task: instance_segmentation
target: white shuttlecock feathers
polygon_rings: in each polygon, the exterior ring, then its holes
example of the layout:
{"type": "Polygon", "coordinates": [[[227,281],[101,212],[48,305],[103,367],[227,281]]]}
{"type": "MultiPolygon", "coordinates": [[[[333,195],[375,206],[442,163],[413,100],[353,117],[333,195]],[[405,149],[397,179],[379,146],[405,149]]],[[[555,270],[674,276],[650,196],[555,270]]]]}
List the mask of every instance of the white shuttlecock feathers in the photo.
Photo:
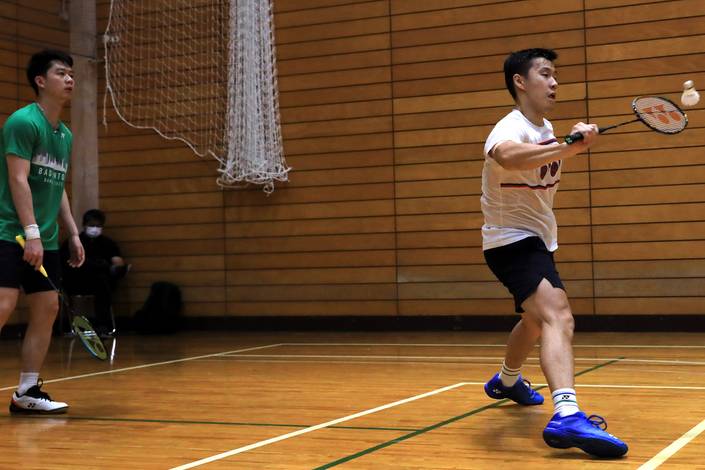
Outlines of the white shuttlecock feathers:
{"type": "Polygon", "coordinates": [[[699,93],[695,90],[694,86],[694,82],[691,80],[687,80],[689,81],[684,82],[683,87],[684,90],[681,96],[681,103],[685,106],[692,106],[696,105],[699,101],[700,97],[699,93]]]}

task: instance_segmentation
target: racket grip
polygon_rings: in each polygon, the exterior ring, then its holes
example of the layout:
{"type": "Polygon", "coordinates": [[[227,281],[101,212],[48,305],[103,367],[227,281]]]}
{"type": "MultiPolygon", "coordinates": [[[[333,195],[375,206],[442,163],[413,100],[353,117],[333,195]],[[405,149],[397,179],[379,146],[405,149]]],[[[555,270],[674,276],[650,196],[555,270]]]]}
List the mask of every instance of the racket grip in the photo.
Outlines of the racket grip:
{"type": "MultiPolygon", "coordinates": [[[[581,140],[585,137],[580,133],[574,133],[576,134],[571,134],[565,137],[564,140],[568,145],[572,144],[577,141],[581,140]]],[[[616,125],[612,126],[601,128],[598,127],[598,134],[600,134],[606,131],[614,128],[619,126],[620,125],[616,125]]]]}
{"type": "Polygon", "coordinates": [[[579,133],[575,133],[569,135],[564,138],[565,144],[566,142],[569,146],[575,142],[583,139],[584,138],[583,134],[579,133]]]}
{"type": "MultiPolygon", "coordinates": [[[[22,235],[17,235],[15,238],[19,245],[24,249],[25,247],[25,241],[22,235]]],[[[48,274],[43,265],[40,265],[40,266],[39,270],[41,274],[47,278],[48,278],[48,274]]]]}

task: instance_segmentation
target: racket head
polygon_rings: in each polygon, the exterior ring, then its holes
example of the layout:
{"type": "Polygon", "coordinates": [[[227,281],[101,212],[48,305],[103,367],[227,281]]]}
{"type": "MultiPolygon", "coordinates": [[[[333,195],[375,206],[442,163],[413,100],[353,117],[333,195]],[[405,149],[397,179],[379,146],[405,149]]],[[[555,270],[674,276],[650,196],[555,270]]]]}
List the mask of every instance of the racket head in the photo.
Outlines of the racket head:
{"type": "Polygon", "coordinates": [[[103,361],[107,360],[108,354],[102,341],[87,318],[80,315],[75,315],[71,323],[72,329],[87,351],[94,357],[103,361]]]}
{"type": "Polygon", "coordinates": [[[670,100],[666,98],[655,96],[638,96],[632,102],[632,107],[634,112],[641,121],[651,129],[664,134],[676,134],[684,130],[688,123],[687,115],[674,103],[670,100]]]}

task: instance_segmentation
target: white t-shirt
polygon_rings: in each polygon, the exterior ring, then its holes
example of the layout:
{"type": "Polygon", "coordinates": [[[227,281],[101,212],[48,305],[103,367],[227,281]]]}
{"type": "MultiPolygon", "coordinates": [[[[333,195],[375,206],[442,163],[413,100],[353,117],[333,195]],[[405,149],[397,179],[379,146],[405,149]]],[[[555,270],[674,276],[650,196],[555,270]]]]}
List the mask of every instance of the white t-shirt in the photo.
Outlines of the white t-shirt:
{"type": "Polygon", "coordinates": [[[488,154],[497,144],[506,141],[544,145],[557,144],[551,123],[544,118],[544,125],[539,127],[530,122],[518,109],[515,109],[497,123],[487,139],[484,149],[485,160],[482,175],[482,187],[481,206],[485,221],[482,230],[484,250],[510,244],[531,236],[541,237],[549,251],[554,251],[558,248],[557,239],[557,226],[553,210],[553,201],[561,175],[561,161],[556,161],[532,170],[505,170],[488,154]]]}

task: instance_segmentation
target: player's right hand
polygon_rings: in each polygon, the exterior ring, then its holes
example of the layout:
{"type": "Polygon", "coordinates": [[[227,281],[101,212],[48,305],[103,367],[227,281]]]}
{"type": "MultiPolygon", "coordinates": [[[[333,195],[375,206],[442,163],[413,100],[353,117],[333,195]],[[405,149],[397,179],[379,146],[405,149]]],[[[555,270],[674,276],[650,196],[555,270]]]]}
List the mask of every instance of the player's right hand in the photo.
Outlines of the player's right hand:
{"type": "Polygon", "coordinates": [[[599,130],[597,124],[587,124],[582,122],[578,122],[578,123],[574,125],[570,133],[570,134],[579,133],[583,135],[583,139],[575,143],[581,143],[581,146],[585,148],[589,147],[596,142],[597,138],[599,135],[599,130]]]}
{"type": "Polygon", "coordinates": [[[43,255],[44,251],[41,239],[37,238],[39,239],[26,240],[25,244],[24,253],[23,259],[32,266],[35,270],[39,270],[42,264],[43,260],[43,255]]]}

